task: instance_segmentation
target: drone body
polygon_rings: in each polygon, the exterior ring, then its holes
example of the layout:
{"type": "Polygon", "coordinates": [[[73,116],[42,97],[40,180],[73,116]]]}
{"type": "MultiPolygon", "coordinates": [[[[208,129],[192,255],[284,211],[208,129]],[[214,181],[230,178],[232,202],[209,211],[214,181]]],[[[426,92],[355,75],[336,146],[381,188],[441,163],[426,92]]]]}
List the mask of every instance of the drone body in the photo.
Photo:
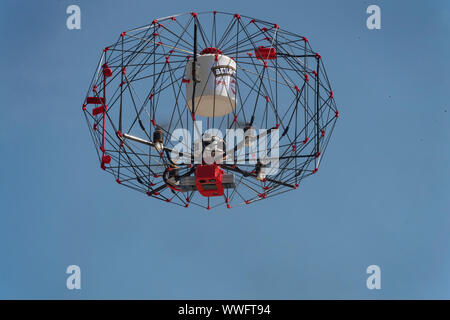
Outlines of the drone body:
{"type": "Polygon", "coordinates": [[[323,65],[322,57],[310,47],[308,39],[282,29],[276,24],[236,14],[214,12],[191,13],[154,20],[150,25],[123,32],[115,43],[105,48],[83,104],[83,111],[99,156],[100,167],[114,175],[117,182],[155,198],[185,207],[195,205],[208,209],[224,205],[228,207],[262,200],[297,188],[302,179],[317,172],[338,115],[333,93],[323,65]]]}

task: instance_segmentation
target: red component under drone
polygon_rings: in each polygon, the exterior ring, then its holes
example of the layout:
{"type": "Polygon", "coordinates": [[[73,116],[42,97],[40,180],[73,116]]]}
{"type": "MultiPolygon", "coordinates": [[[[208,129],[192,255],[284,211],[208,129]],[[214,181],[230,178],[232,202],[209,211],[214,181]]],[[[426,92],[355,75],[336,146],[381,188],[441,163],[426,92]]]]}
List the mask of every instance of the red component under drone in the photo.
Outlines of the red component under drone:
{"type": "Polygon", "coordinates": [[[222,196],[224,193],[224,188],[222,184],[222,178],[224,174],[224,171],[220,169],[220,166],[216,164],[209,165],[200,165],[196,167],[195,174],[196,185],[197,189],[201,195],[207,197],[222,196]]]}
{"type": "Polygon", "coordinates": [[[256,49],[255,50],[255,55],[258,60],[273,60],[277,58],[276,49],[274,48],[267,48],[263,46],[261,46],[256,49]]]}

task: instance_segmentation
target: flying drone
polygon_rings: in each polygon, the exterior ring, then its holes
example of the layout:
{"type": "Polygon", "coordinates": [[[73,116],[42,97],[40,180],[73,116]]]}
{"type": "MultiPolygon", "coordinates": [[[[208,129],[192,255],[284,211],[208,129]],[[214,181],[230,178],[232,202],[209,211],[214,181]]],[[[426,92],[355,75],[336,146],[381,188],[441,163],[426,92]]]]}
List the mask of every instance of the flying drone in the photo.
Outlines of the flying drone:
{"type": "Polygon", "coordinates": [[[263,200],[298,188],[301,180],[317,172],[339,115],[321,55],[312,49],[307,38],[283,29],[277,24],[237,14],[214,11],[198,13],[192,12],[153,20],[151,24],[120,33],[116,42],[104,48],[82,106],[85,118],[98,155],[100,167],[114,176],[116,182],[154,198],[184,207],[197,206],[209,209],[221,206],[231,207],[263,200]]]}

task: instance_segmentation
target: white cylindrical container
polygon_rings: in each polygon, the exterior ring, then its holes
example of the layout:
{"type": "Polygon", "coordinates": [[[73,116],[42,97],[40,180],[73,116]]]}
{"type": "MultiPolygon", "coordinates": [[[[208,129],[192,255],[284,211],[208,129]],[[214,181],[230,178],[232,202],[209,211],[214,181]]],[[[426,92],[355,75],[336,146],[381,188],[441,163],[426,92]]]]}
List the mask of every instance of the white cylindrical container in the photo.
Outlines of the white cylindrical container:
{"type": "Polygon", "coordinates": [[[219,54],[204,54],[197,56],[196,80],[195,97],[194,105],[195,111],[192,107],[192,99],[194,83],[195,79],[192,79],[192,67],[193,63],[192,59],[187,63],[185,71],[185,79],[189,80],[187,84],[186,92],[187,106],[189,110],[199,116],[212,117],[223,116],[232,112],[236,107],[236,62],[227,56],[219,54]]]}

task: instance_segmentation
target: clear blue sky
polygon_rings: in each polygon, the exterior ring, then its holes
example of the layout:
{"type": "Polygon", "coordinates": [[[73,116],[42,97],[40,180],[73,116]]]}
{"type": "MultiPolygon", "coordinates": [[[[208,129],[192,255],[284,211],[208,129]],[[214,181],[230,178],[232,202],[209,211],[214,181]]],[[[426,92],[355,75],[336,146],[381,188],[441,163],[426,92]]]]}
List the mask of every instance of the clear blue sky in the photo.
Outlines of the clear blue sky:
{"type": "Polygon", "coordinates": [[[450,33],[450,6],[448,1],[264,1],[223,1],[213,5],[211,1],[49,1],[2,1],[0,5],[1,66],[0,167],[0,298],[175,298],[179,299],[216,298],[284,298],[288,299],[311,298],[450,298],[450,105],[449,101],[450,33]],[[341,115],[319,174],[305,180],[299,190],[243,208],[207,210],[183,209],[154,200],[116,184],[113,177],[100,170],[80,107],[102,48],[113,42],[122,31],[149,23],[155,18],[193,10],[221,10],[240,13],[275,22],[287,30],[307,36],[314,48],[322,54],[341,115]],[[365,27],[366,9],[369,4],[379,4],[382,11],[382,30],[371,31],[365,27]],[[66,28],[66,6],[77,3],[82,9],[82,29],[71,31],[66,28]],[[66,266],[78,264],[82,271],[82,290],[66,290],[66,266]],[[366,289],[366,267],[372,264],[380,265],[382,272],[382,290],[366,289]]]}

